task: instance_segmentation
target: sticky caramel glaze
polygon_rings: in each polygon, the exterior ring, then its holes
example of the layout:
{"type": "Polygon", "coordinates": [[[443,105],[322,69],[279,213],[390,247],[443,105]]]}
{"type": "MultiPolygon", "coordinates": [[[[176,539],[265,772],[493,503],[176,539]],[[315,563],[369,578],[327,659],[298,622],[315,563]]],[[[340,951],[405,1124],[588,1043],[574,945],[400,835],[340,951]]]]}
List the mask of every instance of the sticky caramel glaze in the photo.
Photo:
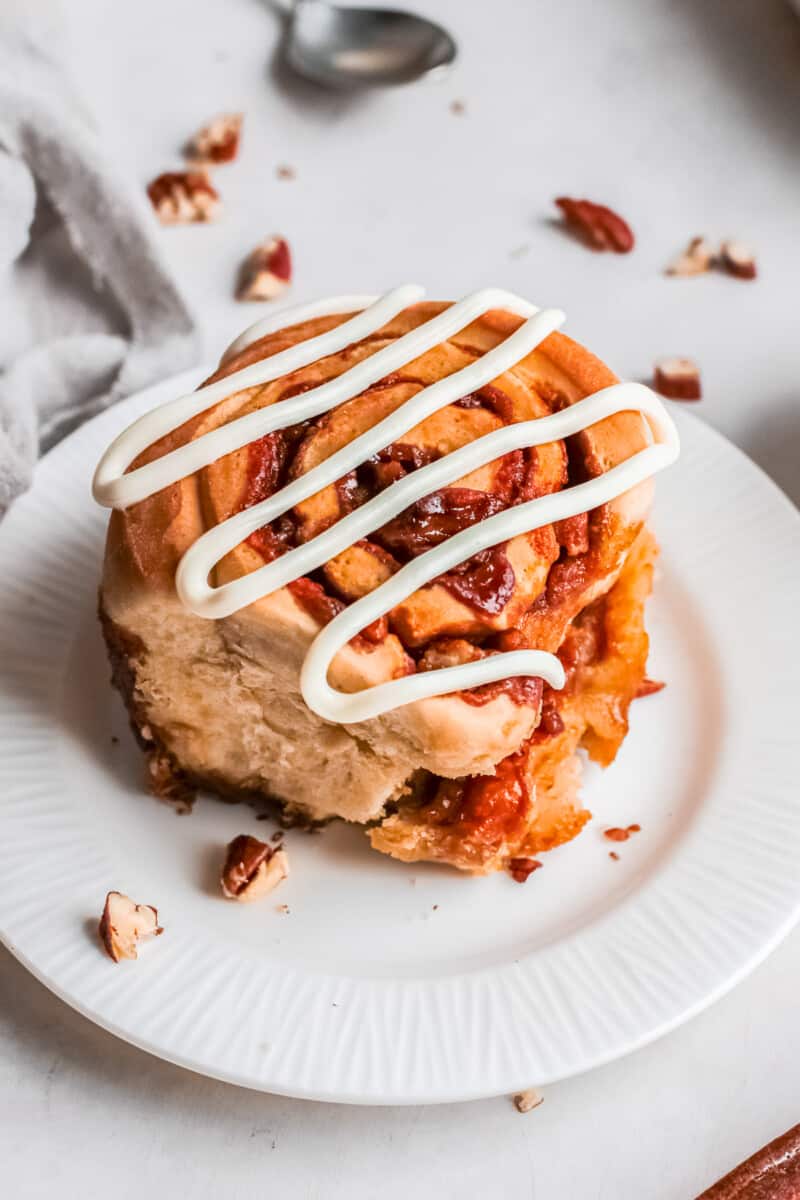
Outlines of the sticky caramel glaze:
{"type": "Polygon", "coordinates": [[[578,779],[575,751],[581,744],[603,767],[612,762],[627,732],[629,704],[639,694],[646,667],[648,640],[643,621],[644,604],[649,593],[657,547],[652,535],[646,529],[639,537],[616,584],[607,594],[588,606],[571,625],[558,653],[566,672],[566,687],[558,693],[545,685],[539,726],[518,751],[498,764],[494,775],[454,780],[427,779],[411,799],[370,834],[374,847],[409,862],[423,859],[448,861],[471,871],[489,872],[513,858],[534,856],[573,838],[592,815],[575,801],[578,779]]]}
{"type": "MultiPolygon", "coordinates": [[[[536,448],[514,451],[480,473],[478,482],[486,488],[453,486],[431,493],[356,545],[361,554],[376,558],[374,585],[414,557],[438,545],[456,533],[512,505],[538,496],[555,486],[565,487],[586,477],[582,461],[560,443],[547,448],[550,462],[544,462],[536,448]]],[[[263,437],[249,446],[241,509],[248,508],[279,491],[303,463],[305,449],[315,435],[314,422],[305,422],[263,437]]],[[[481,552],[434,581],[479,616],[501,614],[514,594],[516,577],[504,543],[481,552]]],[[[388,446],[335,484],[337,511],[326,515],[329,522],[365,503],[386,487],[440,456],[440,446],[408,442],[388,446]]],[[[322,626],[341,612],[351,595],[343,594],[323,570],[289,584],[290,592],[322,626]]],[[[302,541],[303,530],[295,513],[289,513],[252,534],[247,541],[268,563],[302,541]]],[[[539,706],[543,681],[529,677],[517,677],[484,685],[461,694],[468,703],[481,705],[504,693],[516,703],[539,706]]],[[[453,408],[483,411],[504,422],[514,420],[514,402],[500,387],[490,386],[460,399],[453,408]]],[[[567,558],[589,552],[589,516],[585,513],[555,525],[554,551],[567,558]]],[[[473,660],[493,651],[477,649],[493,629],[471,629],[472,643],[462,642],[468,653],[428,656],[421,669],[473,660]]],[[[384,618],[368,627],[350,644],[367,651],[388,633],[391,621],[384,618]]],[[[396,385],[424,386],[421,380],[397,373],[364,393],[388,395],[396,385]]],[[[307,389],[303,384],[288,387],[276,398],[284,400],[307,389]]],[[[545,402],[548,412],[561,407],[559,394],[550,392],[545,402]]],[[[545,543],[554,536],[549,530],[528,535],[533,543],[545,543]]],[[[433,637],[413,648],[418,665],[433,637]]]]}

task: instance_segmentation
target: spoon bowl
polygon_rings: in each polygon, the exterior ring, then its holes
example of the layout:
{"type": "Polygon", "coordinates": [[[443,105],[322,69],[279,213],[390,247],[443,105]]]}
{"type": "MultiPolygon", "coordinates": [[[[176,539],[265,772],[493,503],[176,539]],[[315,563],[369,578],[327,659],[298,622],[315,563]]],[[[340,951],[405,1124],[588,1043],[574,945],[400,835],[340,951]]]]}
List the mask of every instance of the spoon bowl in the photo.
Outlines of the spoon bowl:
{"type": "Polygon", "coordinates": [[[365,88],[409,83],[433,72],[441,72],[454,61],[458,49],[452,37],[438,24],[410,13],[396,10],[341,7],[321,0],[298,0],[291,13],[286,42],[286,59],[295,71],[319,84],[340,89],[365,88]]]}

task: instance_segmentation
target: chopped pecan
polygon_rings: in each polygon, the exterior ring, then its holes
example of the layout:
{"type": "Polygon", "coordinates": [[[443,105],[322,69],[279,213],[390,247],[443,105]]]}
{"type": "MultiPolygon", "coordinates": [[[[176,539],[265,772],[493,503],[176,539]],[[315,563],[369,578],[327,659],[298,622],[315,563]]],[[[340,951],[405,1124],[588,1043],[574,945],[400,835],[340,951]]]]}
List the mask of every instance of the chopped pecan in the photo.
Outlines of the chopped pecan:
{"type": "Polygon", "coordinates": [[[757,275],[757,266],[755,256],[749,248],[740,242],[732,240],[727,240],[722,243],[720,251],[719,264],[726,272],[740,279],[753,280],[757,275]]]}
{"type": "Polygon", "coordinates": [[[191,140],[187,149],[187,155],[192,162],[204,165],[210,165],[231,162],[237,157],[239,147],[243,117],[242,113],[227,113],[218,115],[200,129],[191,140]]]}
{"type": "Polygon", "coordinates": [[[700,400],[702,395],[701,381],[699,369],[694,361],[685,357],[671,357],[658,360],[655,365],[653,383],[654,388],[663,395],[674,400],[693,401],[700,400]]]}
{"type": "MultiPolygon", "coordinates": [[[[147,751],[147,767],[149,775],[148,783],[150,792],[160,801],[173,807],[177,814],[184,815],[191,812],[196,798],[196,789],[189,781],[185,773],[179,769],[167,752],[155,745],[147,751]]],[[[141,736],[145,738],[145,730],[150,728],[146,726],[140,730],[141,736]]]]}
{"type": "Polygon", "coordinates": [[[253,250],[242,265],[236,294],[238,299],[244,301],[261,301],[274,299],[287,288],[291,280],[292,267],[290,250],[287,242],[283,237],[273,236],[263,242],[253,250]]]}
{"type": "Polygon", "coordinates": [[[288,164],[279,164],[276,168],[276,177],[281,180],[288,181],[294,180],[296,177],[296,169],[288,164]]]}
{"type": "Polygon", "coordinates": [[[568,557],[575,557],[587,553],[590,547],[588,513],[585,512],[554,522],[554,530],[560,544],[564,549],[568,557]]]}
{"type": "Polygon", "coordinates": [[[464,639],[443,637],[430,642],[417,663],[417,670],[423,671],[443,669],[469,662],[477,661],[485,657],[486,652],[464,639]]]}
{"type": "Polygon", "coordinates": [[[158,925],[158,916],[157,909],[149,905],[138,905],[126,895],[117,891],[110,891],[106,897],[104,908],[98,927],[98,933],[108,955],[115,963],[123,959],[137,959],[137,944],[143,939],[162,934],[163,928],[158,925]]]}
{"type": "Polygon", "coordinates": [[[709,242],[703,237],[699,236],[691,239],[686,249],[669,264],[666,270],[667,275],[689,277],[708,272],[714,264],[714,253],[709,242]]]}
{"type": "Polygon", "coordinates": [[[191,170],[183,172],[168,172],[159,176],[150,183],[147,190],[152,206],[162,224],[175,224],[213,221],[219,213],[221,206],[220,198],[204,170],[191,170]]]}
{"type": "Polygon", "coordinates": [[[549,696],[542,702],[540,721],[536,731],[549,736],[556,736],[564,731],[565,727],[563,720],[560,714],[556,703],[549,696]]]}
{"type": "Polygon", "coordinates": [[[591,248],[597,250],[612,250],[618,253],[627,253],[633,249],[635,242],[634,234],[626,221],[608,207],[588,201],[562,196],[555,199],[556,205],[561,209],[567,226],[574,232],[591,248]]]}
{"type": "Polygon", "coordinates": [[[513,1101],[517,1111],[524,1114],[532,1110],[543,1103],[544,1098],[540,1092],[535,1088],[531,1088],[514,1095],[513,1101]]]}
{"type": "Polygon", "coordinates": [[[542,863],[536,859],[525,857],[511,858],[508,863],[508,869],[509,873],[514,880],[519,883],[524,883],[534,871],[542,867],[542,863]]]}
{"type": "Polygon", "coordinates": [[[248,902],[258,899],[275,889],[289,874],[288,856],[283,848],[275,848],[249,835],[238,835],[228,846],[220,880],[224,896],[239,901],[248,902]]]}

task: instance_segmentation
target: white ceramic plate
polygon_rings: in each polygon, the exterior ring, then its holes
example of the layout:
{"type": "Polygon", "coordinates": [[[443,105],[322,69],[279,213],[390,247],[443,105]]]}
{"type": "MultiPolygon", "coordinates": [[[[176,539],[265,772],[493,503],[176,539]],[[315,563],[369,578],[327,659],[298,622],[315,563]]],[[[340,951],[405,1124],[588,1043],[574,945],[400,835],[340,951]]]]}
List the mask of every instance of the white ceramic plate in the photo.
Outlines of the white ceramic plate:
{"type": "Polygon", "coordinates": [[[371,851],[361,830],[338,825],[317,836],[288,834],[293,877],[273,897],[249,907],[223,901],[215,883],[222,847],[236,832],[269,833],[248,808],[201,798],[191,816],[179,817],[144,794],[142,763],[113,692],[94,613],[106,518],[88,495],[92,468],[109,439],[140,412],[196,383],[197,371],[131,399],[82,428],[41,461],[33,487],[0,526],[0,929],[6,945],[48,987],[92,1020],[144,1049],[195,1070],[242,1085],[299,1096],[368,1103],[433,1102],[486,1096],[559,1079],[626,1053],[668,1031],[719,996],[759,962],[796,921],[800,896],[800,814],[795,763],[798,665],[799,515],[767,478],[733,446],[683,410],[675,411],[685,450],[678,466],[659,477],[655,525],[663,546],[661,575],[650,611],[653,676],[669,680],[665,692],[634,704],[630,736],[610,770],[586,769],[585,799],[596,818],[575,842],[544,857],[545,866],[522,887],[504,876],[473,880],[430,865],[402,865],[371,851]],[[143,950],[137,963],[112,964],[97,947],[96,923],[106,891],[115,888],[158,906],[166,933],[143,950]],[[603,827],[633,822],[643,827],[611,860],[603,827]]]}

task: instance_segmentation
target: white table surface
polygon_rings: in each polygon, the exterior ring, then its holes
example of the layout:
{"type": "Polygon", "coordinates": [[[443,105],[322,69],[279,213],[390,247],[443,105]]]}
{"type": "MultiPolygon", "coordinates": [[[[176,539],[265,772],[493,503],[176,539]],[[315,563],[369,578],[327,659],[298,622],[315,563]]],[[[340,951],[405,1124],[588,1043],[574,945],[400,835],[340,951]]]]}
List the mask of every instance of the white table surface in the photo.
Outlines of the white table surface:
{"type": "MultiPolygon", "coordinates": [[[[138,0],[134,5],[85,0],[72,8],[71,36],[63,47],[110,142],[137,187],[174,162],[184,137],[215,111],[242,108],[247,114],[242,160],[217,172],[227,211],[219,225],[160,231],[166,255],[198,314],[209,356],[261,310],[232,300],[232,282],[240,258],[263,236],[277,230],[289,237],[296,260],[294,298],[382,289],[400,280],[418,280],[444,298],[492,281],[568,310],[568,329],[630,378],[647,377],[655,355],[692,354],[702,366],[706,396],[697,411],[749,452],[796,499],[800,499],[800,362],[797,313],[800,290],[800,25],[781,0],[604,0],[526,1],[429,0],[428,9],[453,29],[463,48],[459,64],[444,82],[349,101],[280,80],[271,65],[279,33],[275,18],[260,0],[138,0]],[[638,234],[637,250],[628,257],[590,254],[552,226],[551,198],[564,191],[610,203],[628,217],[638,234]],[[690,235],[745,238],[757,248],[761,277],[752,285],[717,276],[685,281],[664,279],[661,268],[690,235]],[[294,182],[275,178],[280,162],[297,169],[294,182]],[[452,100],[465,101],[463,117],[449,111],[452,100]]],[[[500,1196],[608,1200],[688,1199],[747,1154],[800,1119],[800,933],[795,933],[756,973],[712,1009],[657,1044],[594,1073],[548,1088],[543,1106],[521,1117],[505,1097],[463,1105],[368,1110],[288,1100],[234,1089],[157,1061],[98,1030],[50,996],[6,952],[0,952],[0,1152],[4,1194],[18,1198],[114,1195],[116,1200],[183,1194],[197,1200],[235,1194],[342,1200],[500,1196]]]]}

